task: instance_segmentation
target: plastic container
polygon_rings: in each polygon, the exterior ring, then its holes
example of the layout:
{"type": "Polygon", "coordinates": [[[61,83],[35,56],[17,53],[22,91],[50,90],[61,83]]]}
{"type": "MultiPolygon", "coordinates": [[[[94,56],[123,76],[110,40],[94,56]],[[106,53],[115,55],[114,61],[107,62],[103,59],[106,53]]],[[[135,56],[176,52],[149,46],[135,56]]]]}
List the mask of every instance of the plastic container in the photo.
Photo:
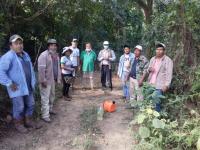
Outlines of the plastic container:
{"type": "Polygon", "coordinates": [[[116,110],[116,105],[115,101],[104,101],[103,106],[104,111],[107,112],[115,112],[116,110]]]}
{"type": "Polygon", "coordinates": [[[97,111],[97,120],[103,120],[104,111],[103,106],[100,106],[97,111]]]}

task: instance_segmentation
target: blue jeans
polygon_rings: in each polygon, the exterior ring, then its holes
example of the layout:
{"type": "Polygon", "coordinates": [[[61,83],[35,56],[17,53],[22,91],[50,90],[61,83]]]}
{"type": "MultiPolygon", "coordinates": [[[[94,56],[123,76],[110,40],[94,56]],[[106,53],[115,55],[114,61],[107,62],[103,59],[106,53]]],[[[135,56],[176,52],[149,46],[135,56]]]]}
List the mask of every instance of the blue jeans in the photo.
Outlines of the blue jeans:
{"type": "Polygon", "coordinates": [[[129,99],[130,95],[129,94],[129,86],[127,84],[123,84],[123,96],[127,98],[125,99],[129,99]]]}
{"type": "MultiPolygon", "coordinates": [[[[161,110],[161,102],[157,103],[156,102],[155,110],[158,112],[162,111],[161,110]]],[[[163,93],[161,89],[156,89],[156,93],[159,97],[159,95],[163,95],[163,93]]]]}
{"type": "Polygon", "coordinates": [[[18,97],[12,98],[13,110],[13,118],[17,120],[23,119],[25,115],[26,116],[32,116],[34,109],[35,103],[33,95],[33,93],[28,94],[30,95],[18,97]]]}
{"type": "Polygon", "coordinates": [[[130,97],[129,86],[128,77],[129,73],[127,72],[123,72],[122,77],[122,84],[123,92],[123,96],[126,97],[127,101],[130,97]]]}

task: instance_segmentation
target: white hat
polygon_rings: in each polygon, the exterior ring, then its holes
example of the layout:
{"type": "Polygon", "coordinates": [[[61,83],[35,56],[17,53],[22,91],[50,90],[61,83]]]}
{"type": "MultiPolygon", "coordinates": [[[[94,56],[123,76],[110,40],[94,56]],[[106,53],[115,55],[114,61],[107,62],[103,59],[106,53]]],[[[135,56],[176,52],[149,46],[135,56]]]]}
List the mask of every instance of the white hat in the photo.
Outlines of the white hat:
{"type": "Polygon", "coordinates": [[[72,53],[72,49],[69,47],[64,47],[62,53],[63,54],[67,51],[69,51],[69,49],[72,53]]]}
{"type": "Polygon", "coordinates": [[[165,48],[166,48],[166,45],[163,43],[158,43],[161,45],[165,48]]]}
{"type": "Polygon", "coordinates": [[[138,45],[134,48],[137,49],[138,49],[142,51],[142,49],[143,49],[141,45],[138,45]]]}
{"type": "Polygon", "coordinates": [[[103,44],[104,45],[109,45],[109,42],[108,41],[104,41],[103,44]]]}
{"type": "Polygon", "coordinates": [[[72,42],[78,42],[78,40],[79,39],[73,38],[72,42]]]}

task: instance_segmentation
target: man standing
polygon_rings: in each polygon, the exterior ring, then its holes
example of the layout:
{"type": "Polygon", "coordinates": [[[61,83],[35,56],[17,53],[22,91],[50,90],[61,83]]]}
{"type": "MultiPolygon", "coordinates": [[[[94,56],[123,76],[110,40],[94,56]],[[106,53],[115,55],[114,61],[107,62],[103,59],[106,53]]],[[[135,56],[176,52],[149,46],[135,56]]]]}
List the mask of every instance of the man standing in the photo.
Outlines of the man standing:
{"type": "Polygon", "coordinates": [[[120,58],[118,68],[118,75],[122,82],[123,90],[123,97],[121,97],[125,100],[129,100],[130,99],[129,90],[129,83],[128,85],[129,75],[130,71],[131,63],[134,59],[134,54],[130,52],[130,47],[127,45],[125,45],[124,48],[124,53],[120,58]]]}
{"type": "Polygon", "coordinates": [[[103,89],[104,89],[108,86],[106,84],[108,81],[108,85],[111,90],[112,90],[112,77],[111,62],[115,61],[116,57],[114,51],[109,48],[109,43],[108,41],[104,41],[103,44],[104,49],[99,52],[98,59],[100,61],[101,75],[101,81],[103,89]]]}
{"type": "Polygon", "coordinates": [[[80,60],[80,50],[77,48],[78,44],[78,40],[74,38],[71,43],[72,45],[69,47],[72,49],[72,53],[70,57],[70,58],[72,62],[72,64],[75,69],[75,73],[77,76],[78,68],[79,70],[80,60]]]}
{"type": "Polygon", "coordinates": [[[83,76],[83,87],[86,88],[89,82],[90,85],[90,88],[93,90],[94,87],[93,82],[94,65],[96,58],[96,53],[92,50],[92,46],[91,43],[86,43],[86,48],[83,52],[82,50],[81,57],[82,66],[83,76]]]}
{"type": "MultiPolygon", "coordinates": [[[[155,86],[157,94],[159,95],[163,95],[170,87],[171,82],[172,78],[173,70],[173,62],[169,57],[165,55],[166,48],[165,44],[161,43],[160,43],[156,45],[156,56],[155,56],[152,58],[151,58],[148,70],[149,74],[148,81],[151,85],[155,86]]],[[[161,108],[160,103],[157,103],[155,109],[156,111],[160,112],[161,108]]]]}
{"type": "Polygon", "coordinates": [[[143,100],[143,97],[141,87],[146,76],[148,67],[148,61],[146,57],[142,55],[142,46],[138,45],[137,45],[134,50],[135,57],[133,62],[132,62],[130,74],[130,103],[131,107],[134,107],[134,102],[136,101],[143,100]]]}
{"type": "Polygon", "coordinates": [[[33,93],[35,86],[36,81],[35,79],[35,75],[31,61],[30,57],[29,56],[23,49],[23,40],[21,36],[17,35],[14,35],[9,38],[10,49],[6,54],[1,57],[0,64],[0,82],[1,84],[6,86],[10,98],[11,98],[13,106],[13,117],[15,125],[15,127],[18,131],[22,133],[26,133],[28,130],[26,129],[30,127],[33,128],[37,128],[35,123],[33,123],[32,118],[33,113],[35,105],[34,96],[33,98],[33,93]]]}
{"type": "Polygon", "coordinates": [[[38,59],[38,74],[40,87],[41,101],[42,106],[41,107],[42,115],[42,119],[46,122],[51,122],[50,115],[55,115],[55,113],[53,110],[53,105],[55,98],[55,84],[56,82],[60,83],[61,79],[60,62],[60,60],[57,52],[58,46],[57,41],[54,39],[49,39],[47,45],[48,49],[40,54],[39,58],[38,59]]]}

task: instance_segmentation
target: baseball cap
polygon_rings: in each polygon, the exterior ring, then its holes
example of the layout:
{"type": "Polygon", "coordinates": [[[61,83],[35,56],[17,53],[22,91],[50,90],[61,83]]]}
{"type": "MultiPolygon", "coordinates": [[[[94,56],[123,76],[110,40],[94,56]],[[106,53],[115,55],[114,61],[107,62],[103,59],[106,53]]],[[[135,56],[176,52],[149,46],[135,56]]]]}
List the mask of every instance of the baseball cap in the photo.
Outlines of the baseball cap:
{"type": "Polygon", "coordinates": [[[9,38],[9,42],[12,43],[19,39],[22,41],[23,41],[23,38],[19,35],[15,34],[13,35],[9,38]]]}
{"type": "Polygon", "coordinates": [[[138,49],[142,51],[142,49],[143,49],[141,45],[138,45],[134,48],[137,49],[138,49]]]}
{"type": "Polygon", "coordinates": [[[78,42],[78,40],[79,39],[73,38],[72,42],[78,42]]]}
{"type": "Polygon", "coordinates": [[[104,41],[103,44],[104,45],[109,45],[109,42],[108,41],[104,41]]]}
{"type": "Polygon", "coordinates": [[[166,46],[166,45],[162,43],[157,43],[159,44],[156,44],[157,49],[159,47],[163,47],[165,50],[166,46]]]}

